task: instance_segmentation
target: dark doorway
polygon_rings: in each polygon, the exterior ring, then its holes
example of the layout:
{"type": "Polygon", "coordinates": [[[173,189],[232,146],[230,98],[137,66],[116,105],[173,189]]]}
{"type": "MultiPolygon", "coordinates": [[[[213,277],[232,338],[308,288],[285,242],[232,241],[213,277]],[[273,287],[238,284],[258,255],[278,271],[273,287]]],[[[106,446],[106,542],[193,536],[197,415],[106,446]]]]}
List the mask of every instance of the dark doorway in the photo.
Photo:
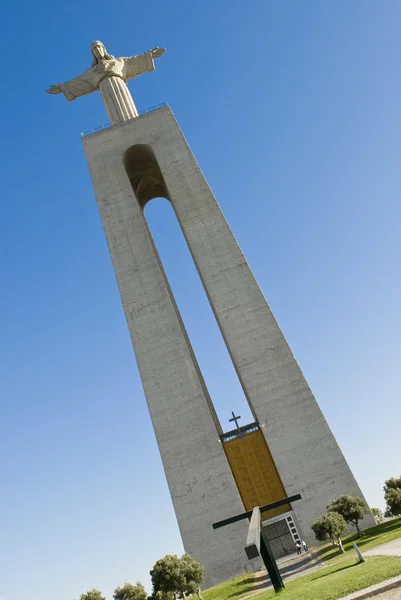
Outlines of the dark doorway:
{"type": "Polygon", "coordinates": [[[268,538],[273,554],[276,559],[293,554],[296,552],[295,544],[286,519],[284,518],[280,520],[263,526],[268,538]]]}

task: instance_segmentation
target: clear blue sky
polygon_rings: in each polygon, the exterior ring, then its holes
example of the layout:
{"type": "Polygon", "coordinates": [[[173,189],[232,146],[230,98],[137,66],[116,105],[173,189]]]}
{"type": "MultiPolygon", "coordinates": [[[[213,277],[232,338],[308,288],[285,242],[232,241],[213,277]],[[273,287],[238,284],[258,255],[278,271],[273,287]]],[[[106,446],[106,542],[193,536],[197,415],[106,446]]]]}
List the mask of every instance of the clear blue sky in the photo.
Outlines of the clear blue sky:
{"type": "MultiPolygon", "coordinates": [[[[130,83],[139,110],[165,100],[170,104],[345,454],[371,505],[383,506],[382,487],[385,478],[400,473],[400,326],[401,54],[401,3],[397,0],[273,0],[194,2],[180,0],[147,2],[88,0],[30,2],[23,0],[8,4],[2,20],[1,169],[0,303],[1,333],[0,356],[0,600],[73,600],[89,588],[98,587],[111,599],[112,590],[124,581],[147,580],[153,561],[169,552],[183,551],[144,398],[80,140],[80,132],[107,121],[99,95],[91,95],[68,104],[63,97],[46,96],[46,87],[79,74],[90,65],[89,44],[99,38],[114,55],[138,54],[157,45],[168,47],[155,72],[130,83]]],[[[247,410],[180,232],[166,203],[155,199],[146,211],[198,358],[225,428],[232,409],[247,419],[247,410]]]]}

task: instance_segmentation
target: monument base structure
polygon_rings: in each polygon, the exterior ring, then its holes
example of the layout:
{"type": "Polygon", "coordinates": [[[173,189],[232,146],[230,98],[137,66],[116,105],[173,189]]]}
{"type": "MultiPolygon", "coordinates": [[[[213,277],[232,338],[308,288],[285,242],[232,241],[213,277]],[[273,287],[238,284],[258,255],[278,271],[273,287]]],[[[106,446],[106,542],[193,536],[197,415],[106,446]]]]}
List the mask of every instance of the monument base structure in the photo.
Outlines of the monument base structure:
{"type": "MultiPolygon", "coordinates": [[[[326,504],[342,494],[364,497],[326,421],[169,107],[165,106],[148,114],[123,122],[82,139],[137,361],[185,550],[206,568],[206,585],[215,584],[258,566],[259,562],[248,562],[243,547],[248,525],[240,521],[225,531],[214,531],[211,524],[248,509],[300,493],[303,501],[279,511],[272,521],[273,526],[284,516],[308,544],[316,544],[310,524],[326,511],[326,504]],[[255,420],[238,440],[222,431],[143,213],[144,205],[155,197],[164,197],[172,204],[255,420]],[[263,458],[263,468],[257,466],[260,451],[263,458]]],[[[365,524],[374,524],[373,517],[367,516],[365,524]]]]}

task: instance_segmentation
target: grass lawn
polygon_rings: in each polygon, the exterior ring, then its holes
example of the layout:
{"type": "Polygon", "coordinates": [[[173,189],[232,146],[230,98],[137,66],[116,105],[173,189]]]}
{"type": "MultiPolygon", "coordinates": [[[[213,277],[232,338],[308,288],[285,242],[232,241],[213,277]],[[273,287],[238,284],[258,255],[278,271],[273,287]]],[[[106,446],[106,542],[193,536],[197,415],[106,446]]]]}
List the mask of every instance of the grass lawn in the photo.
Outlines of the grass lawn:
{"type": "Polygon", "coordinates": [[[330,544],[312,550],[315,556],[326,563],[330,564],[345,557],[356,554],[351,544],[355,541],[362,552],[375,546],[388,542],[401,536],[401,516],[365,530],[364,535],[359,539],[356,534],[347,537],[343,539],[343,545],[346,552],[345,556],[330,544]]]}
{"type": "MultiPolygon", "coordinates": [[[[204,591],[202,589],[202,597],[206,600],[214,600],[239,599],[254,592],[255,588],[251,586],[254,579],[255,573],[249,573],[223,583],[204,591]]],[[[191,600],[195,599],[195,597],[191,597],[191,600]]]]}
{"type": "MultiPolygon", "coordinates": [[[[298,578],[287,583],[286,588],[278,596],[271,590],[259,593],[252,597],[256,600],[268,600],[279,597],[285,600],[336,600],[342,597],[380,582],[384,580],[401,574],[401,558],[385,556],[368,558],[365,563],[358,564],[355,558],[345,560],[320,569],[313,573],[298,578]]],[[[203,592],[204,600],[239,600],[255,591],[251,584],[253,575],[248,575],[237,578],[203,592]]]]}
{"type": "MultiPolygon", "coordinates": [[[[401,537],[401,516],[366,530],[360,539],[355,534],[344,538],[343,543],[346,553],[342,554],[330,544],[321,547],[313,551],[314,555],[327,565],[313,573],[298,578],[286,584],[286,590],[279,596],[286,600],[336,600],[341,597],[387,579],[401,574],[401,558],[388,556],[367,558],[366,563],[357,564],[352,542],[356,541],[362,551],[401,537]]],[[[257,588],[253,587],[254,574],[250,573],[234,579],[209,589],[203,592],[204,600],[238,600],[255,592],[257,588]]],[[[255,600],[266,600],[277,597],[271,589],[254,596],[255,600]]]]}

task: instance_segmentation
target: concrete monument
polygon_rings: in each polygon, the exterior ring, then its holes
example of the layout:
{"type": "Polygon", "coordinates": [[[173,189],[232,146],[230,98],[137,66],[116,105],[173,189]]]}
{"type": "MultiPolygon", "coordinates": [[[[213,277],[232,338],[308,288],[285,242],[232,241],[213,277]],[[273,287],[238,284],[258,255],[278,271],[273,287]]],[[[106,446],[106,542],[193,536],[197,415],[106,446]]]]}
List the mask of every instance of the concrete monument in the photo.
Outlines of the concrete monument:
{"type": "MultiPolygon", "coordinates": [[[[148,405],[185,549],[206,567],[206,584],[214,584],[257,566],[247,560],[244,549],[248,526],[242,520],[223,530],[213,530],[212,524],[247,510],[300,494],[303,500],[262,515],[271,547],[277,556],[293,552],[300,539],[315,543],[310,524],[324,512],[328,503],[342,494],[364,497],[325,419],[169,107],[165,106],[139,117],[126,85],[128,79],[154,69],[154,62],[165,50],[154,49],[140,56],[114,59],[99,41],[92,44],[93,66],[77,78],[51,87],[49,93],[63,93],[70,100],[99,89],[113,126],[83,137],[83,144],[148,405]],[[227,432],[222,430],[144,216],[144,204],[156,197],[166,198],[172,204],[255,420],[241,428],[235,416],[237,428],[227,432]]],[[[375,524],[369,516],[364,523],[375,524]]]]}

